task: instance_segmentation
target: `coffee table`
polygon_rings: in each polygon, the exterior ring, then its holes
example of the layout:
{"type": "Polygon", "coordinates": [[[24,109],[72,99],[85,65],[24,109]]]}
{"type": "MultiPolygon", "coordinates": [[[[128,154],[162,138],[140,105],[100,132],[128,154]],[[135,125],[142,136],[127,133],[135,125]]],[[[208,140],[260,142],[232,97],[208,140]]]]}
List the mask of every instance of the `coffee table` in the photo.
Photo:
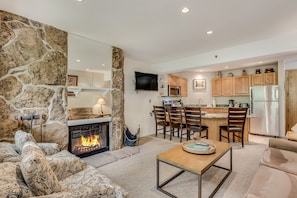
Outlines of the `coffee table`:
{"type": "Polygon", "coordinates": [[[231,144],[223,142],[208,139],[207,141],[216,145],[216,152],[212,154],[206,155],[200,155],[191,153],[184,151],[181,144],[173,148],[161,153],[157,155],[157,189],[171,197],[177,197],[163,189],[164,186],[186,171],[198,175],[198,197],[201,198],[202,194],[202,176],[210,167],[214,166],[222,169],[227,170],[227,173],[214,190],[209,197],[213,197],[220,187],[230,174],[232,171],[232,148],[231,144]],[[179,168],[181,171],[161,183],[160,182],[160,162],[179,168]],[[230,164],[228,168],[223,167],[215,165],[216,162],[224,156],[228,151],[230,154],[230,164]]]}

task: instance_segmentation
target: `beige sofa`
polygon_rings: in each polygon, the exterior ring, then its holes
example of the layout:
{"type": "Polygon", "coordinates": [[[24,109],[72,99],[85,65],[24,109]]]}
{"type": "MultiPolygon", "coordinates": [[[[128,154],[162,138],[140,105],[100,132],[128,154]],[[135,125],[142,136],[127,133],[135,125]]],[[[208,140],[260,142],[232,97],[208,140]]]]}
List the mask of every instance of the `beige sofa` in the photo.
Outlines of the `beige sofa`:
{"type": "Polygon", "coordinates": [[[43,144],[36,143],[32,135],[22,131],[18,131],[15,135],[15,144],[11,144],[6,142],[0,142],[0,197],[23,197],[74,198],[85,198],[110,197],[123,198],[128,197],[128,193],[118,185],[113,183],[110,179],[103,175],[95,168],[87,165],[84,161],[69,152],[65,150],[61,151],[57,151],[58,145],[49,143],[43,144]]]}
{"type": "Polygon", "coordinates": [[[269,139],[269,147],[265,150],[259,167],[245,196],[247,198],[297,198],[297,142],[287,140],[283,139],[269,139]]]}

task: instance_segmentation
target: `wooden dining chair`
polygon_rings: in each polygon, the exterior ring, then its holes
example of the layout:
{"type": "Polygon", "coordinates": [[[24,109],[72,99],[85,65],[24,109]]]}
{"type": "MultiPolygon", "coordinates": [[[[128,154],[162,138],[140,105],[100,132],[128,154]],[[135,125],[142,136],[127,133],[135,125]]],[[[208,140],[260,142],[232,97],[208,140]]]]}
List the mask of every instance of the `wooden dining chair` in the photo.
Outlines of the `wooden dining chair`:
{"type": "Polygon", "coordinates": [[[187,140],[189,140],[191,135],[191,131],[194,135],[194,133],[198,133],[201,138],[204,138],[208,139],[208,126],[206,126],[202,125],[201,118],[202,115],[200,107],[185,107],[185,117],[187,133],[187,140]]]}
{"type": "Polygon", "coordinates": [[[228,134],[232,133],[233,135],[233,143],[236,137],[240,139],[241,139],[242,145],[243,148],[244,146],[244,129],[247,111],[247,108],[229,108],[228,111],[228,125],[219,127],[220,135],[220,142],[222,139],[222,137],[228,139],[228,142],[230,142],[230,135],[228,134]]]}
{"type": "Polygon", "coordinates": [[[157,136],[158,131],[162,130],[164,135],[164,139],[165,139],[166,133],[166,129],[168,125],[169,127],[169,123],[170,122],[166,121],[166,111],[164,106],[153,106],[154,115],[155,119],[155,136],[157,136]]]}
{"type": "Polygon", "coordinates": [[[168,107],[167,109],[169,116],[169,120],[170,120],[169,124],[170,128],[170,140],[172,140],[172,135],[174,134],[174,130],[177,129],[178,135],[180,138],[180,142],[182,142],[183,135],[187,134],[188,133],[183,133],[183,130],[187,128],[186,127],[185,123],[183,123],[183,108],[181,107],[168,107]]]}

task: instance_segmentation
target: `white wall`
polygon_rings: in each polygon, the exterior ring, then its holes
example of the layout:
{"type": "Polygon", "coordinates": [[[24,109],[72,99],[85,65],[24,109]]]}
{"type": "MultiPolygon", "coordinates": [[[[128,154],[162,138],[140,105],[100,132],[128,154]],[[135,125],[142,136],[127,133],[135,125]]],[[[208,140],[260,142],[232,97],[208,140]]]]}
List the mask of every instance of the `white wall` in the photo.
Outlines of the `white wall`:
{"type": "Polygon", "coordinates": [[[154,117],[152,113],[153,105],[160,105],[162,100],[157,91],[135,91],[135,79],[134,72],[137,71],[141,72],[154,73],[154,72],[150,70],[150,66],[141,62],[130,60],[125,58],[124,74],[125,76],[125,89],[124,93],[125,103],[124,108],[125,122],[128,127],[132,133],[136,133],[139,125],[140,125],[140,135],[141,137],[156,133],[155,132],[155,122],[154,117]]]}

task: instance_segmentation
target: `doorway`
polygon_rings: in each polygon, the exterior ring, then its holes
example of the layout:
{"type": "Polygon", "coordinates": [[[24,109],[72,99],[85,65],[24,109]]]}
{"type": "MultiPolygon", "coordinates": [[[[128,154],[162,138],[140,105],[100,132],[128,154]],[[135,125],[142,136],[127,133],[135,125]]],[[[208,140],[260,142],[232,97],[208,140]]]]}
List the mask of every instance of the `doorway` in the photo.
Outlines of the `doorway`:
{"type": "Polygon", "coordinates": [[[297,69],[293,70],[287,70],[286,73],[286,131],[290,131],[293,126],[297,123],[297,80],[297,69]]]}

